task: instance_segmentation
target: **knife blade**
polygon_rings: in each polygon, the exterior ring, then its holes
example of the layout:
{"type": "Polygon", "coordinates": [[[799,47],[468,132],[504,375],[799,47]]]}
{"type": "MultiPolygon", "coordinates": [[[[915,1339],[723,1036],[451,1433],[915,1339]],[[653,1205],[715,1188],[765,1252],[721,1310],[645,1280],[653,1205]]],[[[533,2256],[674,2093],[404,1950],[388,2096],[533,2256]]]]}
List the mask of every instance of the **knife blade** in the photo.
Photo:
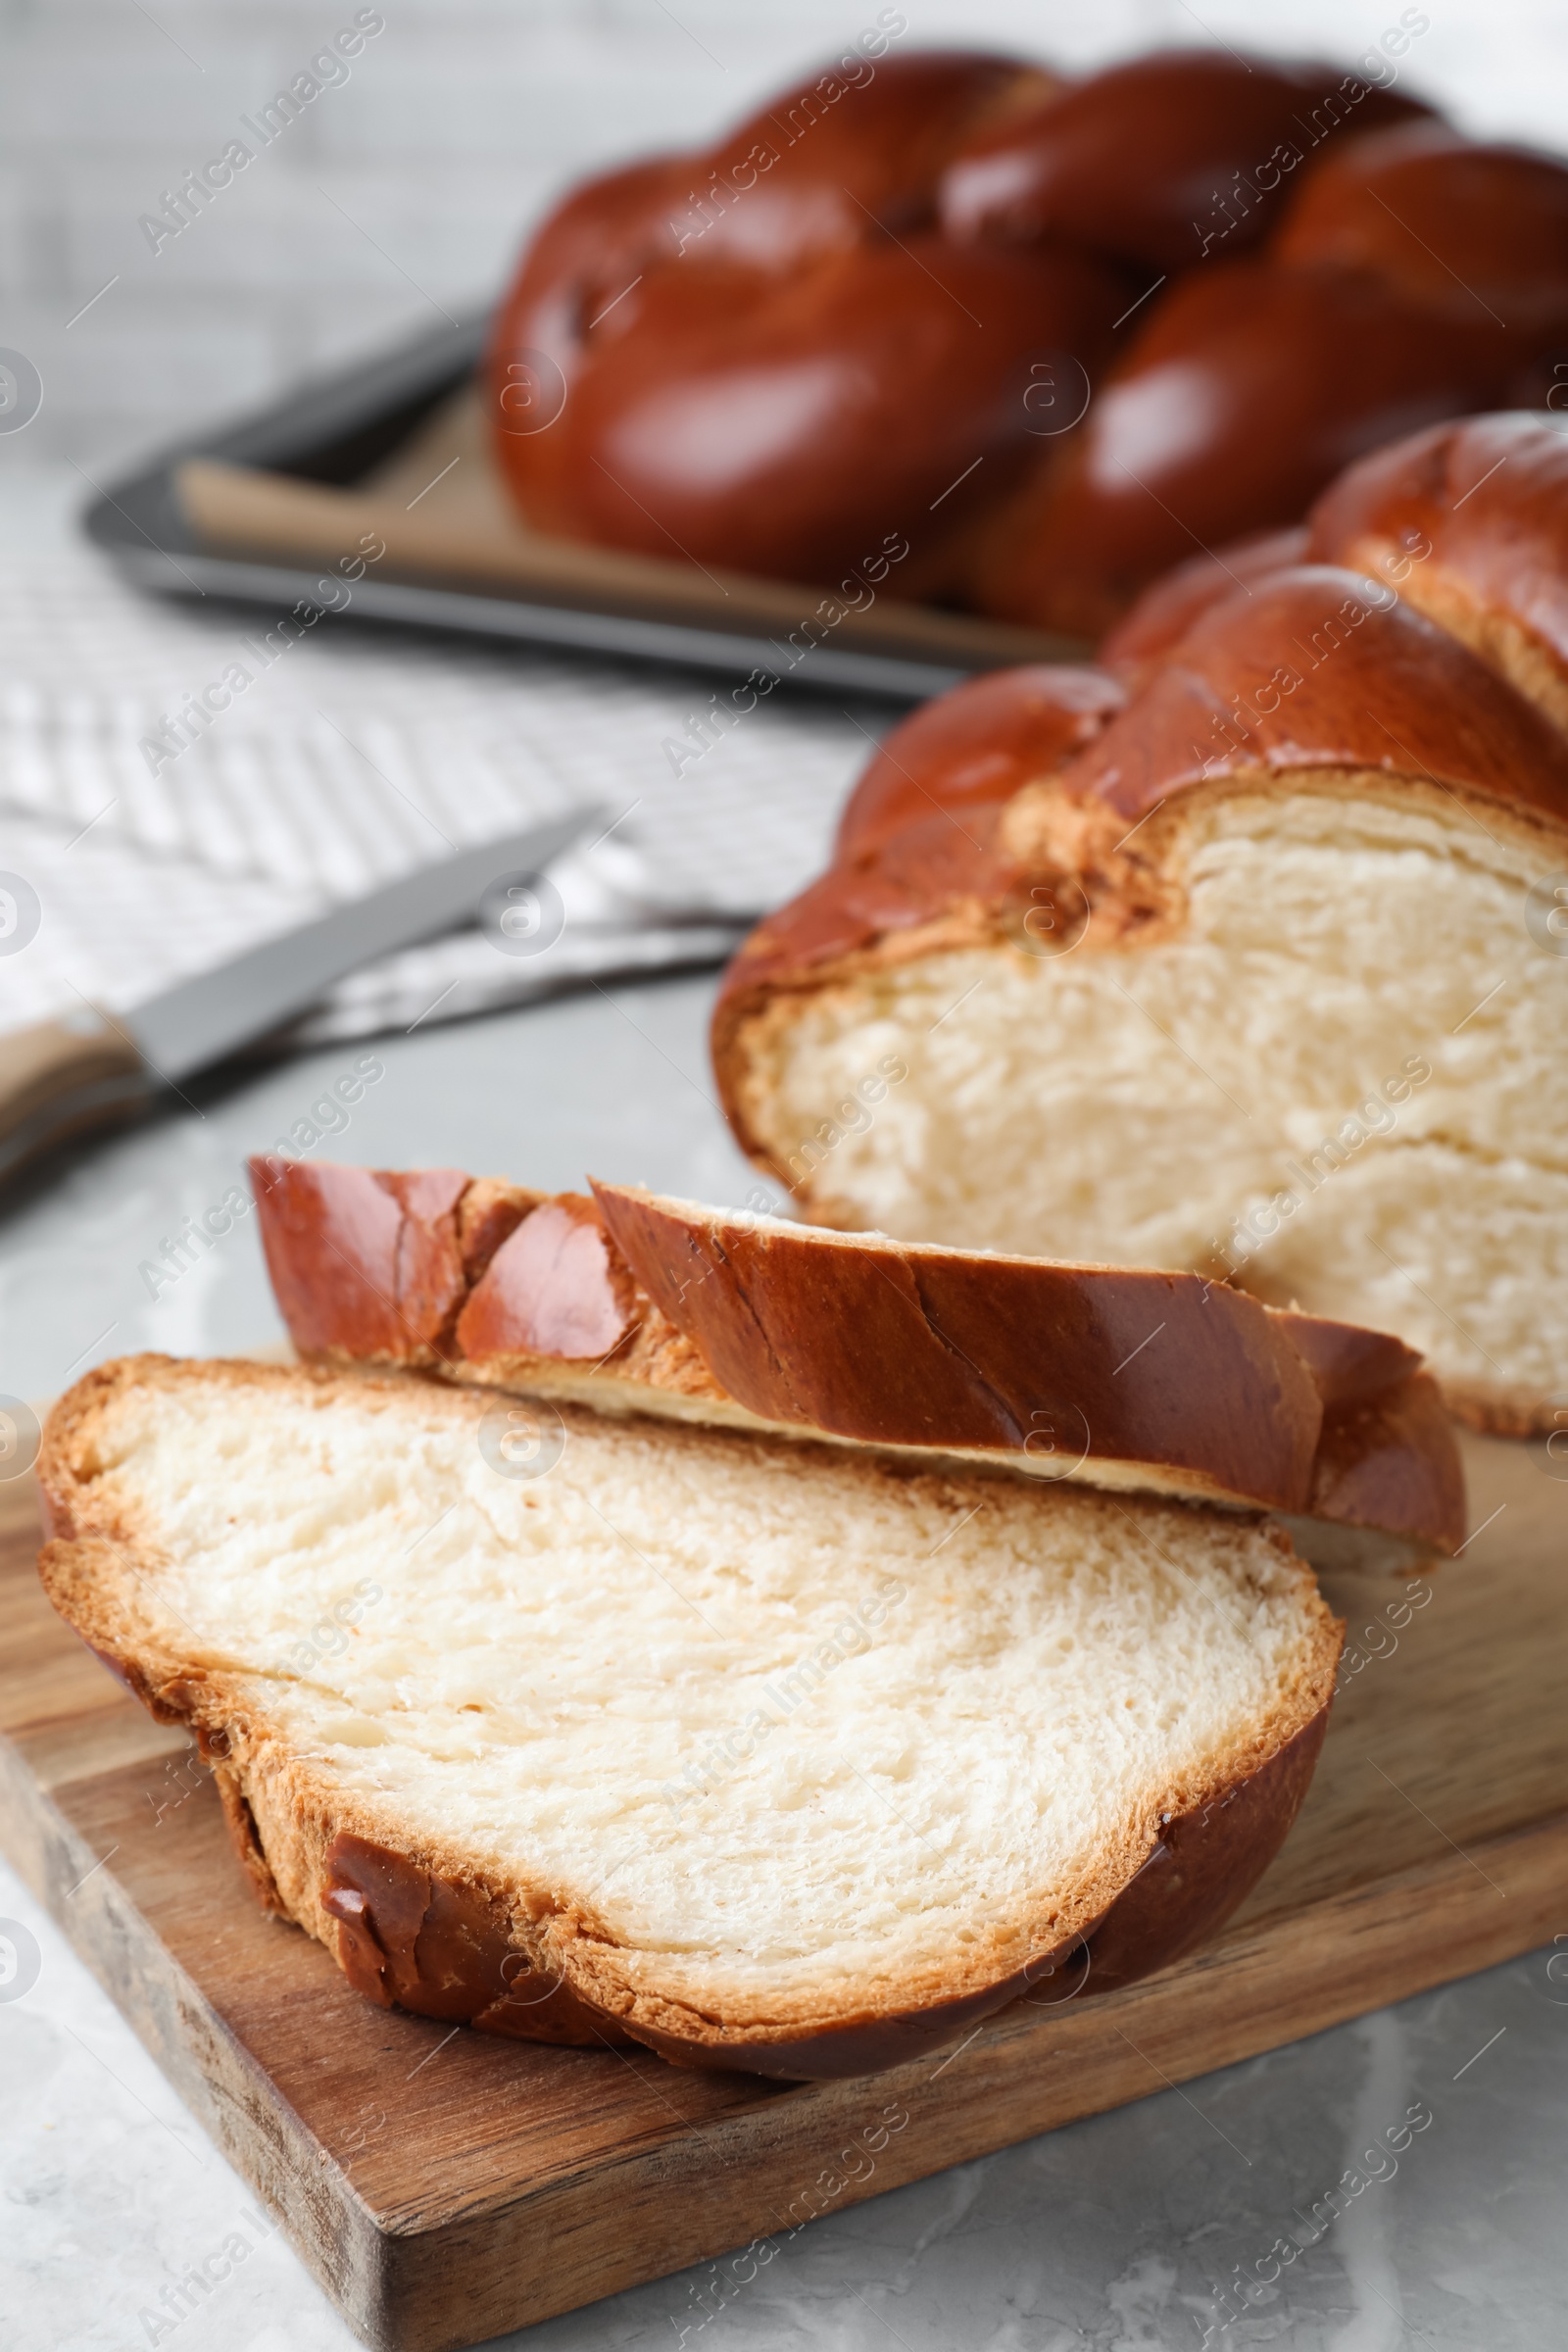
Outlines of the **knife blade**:
{"type": "Polygon", "coordinates": [[[0,1036],[0,1182],[44,1149],[76,1134],[134,1114],[190,1076],[303,1012],[338,980],[386,955],[437,936],[475,916],[485,889],[502,877],[538,874],[593,826],[607,821],[607,809],[595,804],[484,843],[394,880],[249,949],[225,963],[173,985],[120,1017],[86,1004],[54,1019],[0,1036]]]}

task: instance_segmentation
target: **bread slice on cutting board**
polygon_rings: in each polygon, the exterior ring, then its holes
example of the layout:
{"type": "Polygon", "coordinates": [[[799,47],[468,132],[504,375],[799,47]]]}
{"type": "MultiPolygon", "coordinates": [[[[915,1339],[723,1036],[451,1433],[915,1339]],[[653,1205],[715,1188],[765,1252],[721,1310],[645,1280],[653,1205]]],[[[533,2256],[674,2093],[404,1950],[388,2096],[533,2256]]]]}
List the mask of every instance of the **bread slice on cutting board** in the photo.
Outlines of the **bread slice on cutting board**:
{"type": "Polygon", "coordinates": [[[137,1357],[91,1372],[51,1415],[39,1467],[51,1526],[41,1571],[54,1605],[161,1717],[190,1724],[213,1762],[233,1835],[262,1897],[318,1936],[372,1998],[514,2036],[592,2044],[631,2037],[682,2063],[803,2077],[858,2074],[918,2054],[1017,1996],[1045,2002],[1115,1986],[1173,1957],[1223,1919],[1273,1854],[1306,1788],[1332,1690],[1341,1632],[1282,1531],[1269,1519],[972,1469],[956,1474],[864,1451],[487,1395],[424,1378],[137,1357]]]}
{"type": "Polygon", "coordinates": [[[1294,1540],[1317,1564],[1403,1569],[1463,1540],[1465,1494],[1455,1445],[1435,1386],[1400,1341],[1346,1324],[1267,1308],[1233,1289],[1179,1272],[1066,1264],[838,1234],[601,1184],[587,1197],[552,1196],[453,1170],[380,1171],[266,1157],[252,1161],[259,1224],[275,1294],[297,1349],[317,1362],[413,1366],[458,1380],[685,1419],[895,1448],[951,1467],[991,1461],[1033,1475],[1276,1510],[1289,1516],[1294,1540]]]}

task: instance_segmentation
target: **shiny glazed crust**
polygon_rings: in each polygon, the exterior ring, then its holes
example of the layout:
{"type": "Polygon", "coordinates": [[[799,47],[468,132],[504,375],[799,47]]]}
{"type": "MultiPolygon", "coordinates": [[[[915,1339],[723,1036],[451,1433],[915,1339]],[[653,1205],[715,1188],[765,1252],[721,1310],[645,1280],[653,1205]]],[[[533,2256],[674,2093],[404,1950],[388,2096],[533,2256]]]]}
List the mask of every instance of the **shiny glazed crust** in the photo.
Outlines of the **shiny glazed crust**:
{"type": "Polygon", "coordinates": [[[1382,450],[1348,469],[1313,508],[1306,532],[1308,560],[1345,564],[1387,581],[1413,607],[1461,642],[1540,708],[1556,726],[1568,731],[1568,440],[1539,415],[1505,413],[1446,424],[1382,450]]]}
{"type": "Polygon", "coordinates": [[[1390,429],[1546,396],[1568,319],[1568,172],[1557,159],[1465,139],[1398,90],[1340,67],[1180,48],[1138,57],[1076,81],[1015,58],[908,50],[872,31],[706,150],[642,161],[575,188],[536,232],[499,311],[485,373],[496,462],[532,527],[652,555],[794,579],[862,605],[872,560],[889,595],[957,599],[1002,619],[1092,640],[1172,563],[1236,536],[1293,524],[1348,457],[1376,446],[1390,429]]]}
{"type": "MultiPolygon", "coordinates": [[[[1246,1726],[1145,1850],[1106,1853],[1100,1875],[1074,1898],[1057,1942],[995,1982],[974,1984],[975,1962],[956,1955],[947,1984],[923,1976],[906,2005],[867,2010],[845,1988],[815,2029],[699,2013],[627,1970],[600,1922],[572,1910],[519,1866],[504,1877],[477,1867],[462,1849],[391,1835],[386,1820],[337,1786],[270,1721],[256,1679],[202,1668],[150,1636],[137,1596],[138,1550],[155,1571],[157,1537],[126,1512],[106,1516],[92,1480],[98,1445],[122,1388],[222,1382],[259,1390],[309,1381],[322,1402],[374,1411],[378,1399],[406,1395],[405,1384],[244,1364],[193,1364],[151,1355],[99,1367],[65,1396],[51,1413],[38,1465],[49,1533],[39,1569],[52,1604],[159,1720],[189,1726],[214,1769],[235,1849],[260,1899],[317,1936],[358,1988],[379,2002],[513,2037],[591,2047],[641,2041],[677,2064],[804,2079],[859,2075],[913,2059],[1018,1997],[1045,2003],[1117,1987],[1170,1962],[1223,1923],[1276,1853],[1305,1792],[1325,1729],[1343,1629],[1318,1601],[1294,1687],[1274,1719],[1246,1726]]],[[[436,1388],[452,1413],[475,1412],[479,1403],[436,1388]]]]}
{"type": "Polygon", "coordinates": [[[774,100],[711,148],[618,170],[574,191],[536,234],[497,316],[487,367],[496,459],[515,502],[534,528],[657,556],[725,565],[833,589],[893,540],[897,568],[886,593],[908,599],[951,581],[972,514],[1020,475],[1040,447],[1022,400],[1043,337],[1097,364],[1128,296],[1122,272],[1080,247],[949,241],[934,231],[941,172],[969,136],[1057,84],[1023,62],[961,51],[857,57],[774,100]]]}
{"type": "Polygon", "coordinates": [[[544,1197],[440,1170],[411,1176],[261,1158],[252,1163],[264,1246],[275,1293],[297,1348],[316,1360],[416,1366],[461,1380],[746,1426],[1005,1463],[1046,1479],[1061,1476],[1333,1520],[1451,1551],[1463,1537],[1464,1494],[1456,1450],[1434,1386],[1413,1351],[1389,1336],[1273,1308],[1191,1274],[1083,1266],[891,1243],[694,1207],[627,1188],[595,1185],[595,1198],[544,1197]],[[1161,1323],[1170,1346],[1127,1356],[1161,1323]]]}
{"type": "Polygon", "coordinates": [[[1099,638],[1147,585],[1193,553],[1195,538],[1207,546],[1295,523],[1350,455],[1378,446],[1392,419],[1425,421],[1524,396],[1529,338],[1502,334],[1481,310],[1456,318],[1411,304],[1370,274],[1316,269],[1287,270],[1260,256],[1207,264],[1175,282],[1093,401],[1078,432],[986,523],[973,559],[974,601],[995,617],[1099,638]],[[1129,473],[1119,456],[1150,415],[1165,427],[1158,442],[1129,473]],[[1166,386],[1178,383],[1210,422],[1201,433],[1182,428],[1195,411],[1175,404],[1160,417],[1166,386]]]}
{"type": "Polygon", "coordinates": [[[1414,1352],[1387,1335],[1272,1308],[1197,1276],[1149,1270],[1079,1266],[830,1233],[691,1207],[627,1188],[594,1186],[608,1229],[660,1308],[680,1321],[727,1391],[760,1414],[874,1444],[996,1450],[1060,1475],[1082,1448],[1081,1473],[1089,1483],[1132,1484],[1381,1528],[1451,1548],[1461,1538],[1465,1505],[1457,1456],[1434,1388],[1414,1352]],[[1174,1345],[1129,1387],[1130,1352],[1162,1323],[1174,1345]]]}

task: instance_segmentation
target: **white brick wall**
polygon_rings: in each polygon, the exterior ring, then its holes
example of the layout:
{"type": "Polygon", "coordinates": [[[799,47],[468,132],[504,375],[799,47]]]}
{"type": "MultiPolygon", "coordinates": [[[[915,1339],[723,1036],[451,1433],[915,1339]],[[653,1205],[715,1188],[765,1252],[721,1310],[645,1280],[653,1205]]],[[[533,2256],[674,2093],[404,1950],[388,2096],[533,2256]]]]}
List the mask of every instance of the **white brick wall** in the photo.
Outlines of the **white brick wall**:
{"type": "MultiPolygon", "coordinates": [[[[0,343],[25,352],[44,378],[44,409],[24,434],[0,435],[0,479],[43,457],[69,455],[96,473],[223,414],[244,411],[296,377],[488,298],[530,221],[577,172],[634,152],[702,138],[873,20],[879,0],[385,0],[386,30],[190,226],[154,256],[136,226],[164,189],[213,154],[357,12],[354,0],[0,0],[0,343]],[[66,321],[117,272],[119,281],[69,330],[66,321]]],[[[1199,17],[1176,0],[904,0],[911,42],[956,40],[1087,63],[1158,41],[1203,38],[1353,55],[1399,16],[1398,0],[1205,0],[1199,17]]],[[[1568,146],[1568,13],[1554,0],[1428,0],[1431,27],[1410,52],[1408,80],[1448,101],[1466,123],[1568,146]]]]}

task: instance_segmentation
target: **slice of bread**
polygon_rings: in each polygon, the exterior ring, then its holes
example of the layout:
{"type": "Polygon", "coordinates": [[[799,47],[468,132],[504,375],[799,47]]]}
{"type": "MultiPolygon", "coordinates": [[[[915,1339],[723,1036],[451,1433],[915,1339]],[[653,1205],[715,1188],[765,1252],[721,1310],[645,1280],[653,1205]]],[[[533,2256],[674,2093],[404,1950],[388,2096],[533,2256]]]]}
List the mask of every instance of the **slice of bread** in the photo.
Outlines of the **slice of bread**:
{"type": "Polygon", "coordinates": [[[735,1427],[813,1436],[1007,1466],[1033,1475],[1281,1511],[1314,1562],[1401,1569],[1462,1541],[1466,1505],[1457,1451],[1435,1386],[1400,1341],[1352,1326],[1266,1308],[1239,1292],[1188,1274],[1071,1265],[843,1235],[599,1185],[593,1198],[546,1195],[446,1169],[403,1174],[263,1157],[251,1162],[261,1230],[275,1293],[297,1349],[310,1360],[412,1365],[465,1381],[735,1427]]]}
{"type": "Polygon", "coordinates": [[[801,2077],[858,2074],[918,2054],[1017,1996],[1048,2002],[1123,1984],[1180,1953],[1227,1915],[1274,1853],[1305,1790],[1331,1698],[1341,1632],[1280,1528],[1266,1519],[980,1472],[943,1476],[870,1453],[479,1395],[426,1379],[139,1357],[94,1370],[53,1411],[39,1463],[51,1531],[41,1569],[52,1602],[160,1717],[189,1723],[212,1761],[238,1848],[263,1898],[316,1935],[372,1998],[514,2036],[583,2043],[632,2037],[680,2062],[801,2077]]]}

